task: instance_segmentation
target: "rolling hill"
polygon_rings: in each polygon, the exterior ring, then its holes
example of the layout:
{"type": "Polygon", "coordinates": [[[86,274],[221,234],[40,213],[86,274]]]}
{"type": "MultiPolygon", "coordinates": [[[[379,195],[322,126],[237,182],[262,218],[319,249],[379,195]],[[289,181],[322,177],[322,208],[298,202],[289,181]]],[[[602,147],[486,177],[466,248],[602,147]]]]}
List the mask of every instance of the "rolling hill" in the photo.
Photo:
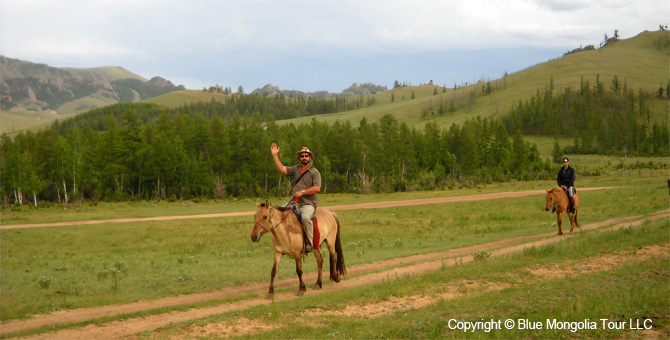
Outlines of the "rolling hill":
{"type": "MultiPolygon", "coordinates": [[[[376,86],[371,91],[368,84],[355,84],[338,95],[374,96],[375,104],[358,109],[334,113],[283,120],[280,124],[309,122],[313,119],[330,123],[337,121],[349,121],[356,126],[364,116],[369,121],[376,121],[386,114],[392,114],[399,121],[420,128],[430,121],[443,128],[462,123],[472,117],[497,117],[507,113],[521,102],[552,85],[556,91],[579,88],[581,82],[586,81],[593,85],[597,79],[607,87],[617,78],[637,94],[641,91],[652,95],[669,86],[670,64],[670,31],[661,30],[652,32],[645,31],[635,37],[625,40],[611,41],[600,49],[580,48],[557,58],[493,80],[483,80],[475,84],[465,84],[451,88],[444,88],[430,83],[417,86],[398,86],[391,90],[376,86]]],[[[91,84],[98,84],[86,89],[86,95],[74,98],[53,108],[54,104],[41,103],[35,92],[35,100],[25,100],[19,105],[8,110],[3,98],[2,132],[14,131],[31,125],[37,127],[44,126],[52,120],[118,102],[144,101],[172,108],[194,102],[224,101],[230,95],[196,90],[185,90],[157,77],[148,81],[119,67],[107,67],[88,69],[56,69],[44,65],[22,62],[2,57],[3,63],[2,73],[4,80],[0,85],[3,97],[7,91],[5,84],[23,79],[40,79],[37,75],[50,76],[62,79],[64,75],[77,79],[89,79],[91,84]],[[14,68],[6,66],[7,60],[13,61],[14,68]]],[[[251,93],[256,95],[313,96],[317,97],[330,94],[280,90],[270,84],[251,93]]],[[[666,96],[651,103],[651,117],[654,121],[667,122],[670,114],[666,96]]]]}
{"type": "Polygon", "coordinates": [[[39,128],[49,124],[56,119],[60,119],[96,108],[122,102],[136,102],[176,90],[183,90],[184,86],[176,86],[169,81],[159,77],[155,77],[149,80],[119,67],[102,67],[85,69],[67,68],[58,68],[0,56],[0,88],[2,132],[11,132],[29,128],[39,128]]]}
{"type": "MultiPolygon", "coordinates": [[[[585,50],[569,54],[506,76],[498,79],[462,86],[455,89],[431,85],[423,85],[415,87],[398,87],[392,90],[376,94],[377,105],[355,110],[319,116],[317,120],[331,123],[337,120],[350,122],[355,126],[364,116],[370,121],[376,121],[385,114],[392,114],[398,120],[412,126],[421,127],[428,122],[434,122],[446,129],[454,123],[459,124],[472,117],[494,117],[508,112],[515,105],[530,98],[553,82],[556,91],[561,91],[567,88],[578,89],[582,80],[595,84],[596,76],[608,89],[615,76],[637,94],[640,89],[654,95],[661,86],[664,90],[669,85],[670,65],[670,31],[646,31],[633,38],[611,42],[598,50],[585,50]],[[441,104],[448,106],[453,100],[455,110],[441,115],[437,113],[441,104]],[[487,88],[491,89],[487,95],[487,88]]],[[[653,104],[652,113],[654,121],[668,122],[669,113],[667,96],[653,104]]],[[[314,117],[302,117],[282,122],[298,124],[310,121],[314,117]]]]}

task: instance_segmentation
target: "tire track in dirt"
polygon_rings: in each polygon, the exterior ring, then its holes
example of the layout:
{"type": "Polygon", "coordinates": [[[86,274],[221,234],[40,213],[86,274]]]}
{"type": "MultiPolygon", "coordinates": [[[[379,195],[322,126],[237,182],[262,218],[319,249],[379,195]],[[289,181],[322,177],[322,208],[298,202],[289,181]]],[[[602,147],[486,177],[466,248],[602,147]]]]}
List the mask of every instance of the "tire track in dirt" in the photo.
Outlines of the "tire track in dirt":
{"type": "MultiPolygon", "coordinates": [[[[361,275],[344,279],[338,284],[325,284],[322,290],[308,290],[306,296],[326,293],[343,289],[348,289],[402,276],[420,274],[440,269],[444,267],[473,261],[473,257],[463,257],[475,252],[488,251],[493,256],[500,256],[521,251],[525,248],[559,242],[566,237],[555,235],[553,232],[539,235],[520,237],[446,251],[378,262],[371,264],[355,266],[349,270],[349,275],[361,275]],[[385,271],[379,268],[390,268],[385,271]]],[[[39,334],[32,339],[75,339],[118,338],[126,335],[153,330],[174,322],[180,322],[203,318],[207,316],[245,309],[260,305],[269,304],[273,301],[258,297],[212,307],[200,308],[111,322],[100,326],[92,325],[76,329],[67,329],[51,333],[39,334]]],[[[119,310],[138,308],[159,308],[152,305],[156,300],[132,304],[59,312],[41,317],[42,326],[47,325],[66,324],[94,319],[96,313],[122,314],[119,310]]],[[[161,299],[165,303],[169,302],[195,303],[190,299],[204,301],[255,293],[260,296],[264,296],[268,285],[264,283],[241,287],[231,287],[215,292],[190,295],[181,297],[161,299]]],[[[640,216],[633,216],[608,220],[583,226],[581,232],[594,230],[603,231],[637,226],[648,220],[653,220],[670,217],[670,209],[657,212],[648,217],[640,216]]],[[[31,322],[36,322],[40,317],[34,319],[7,323],[2,325],[2,333],[17,332],[19,328],[32,329],[40,326],[28,326],[31,322]]],[[[298,298],[294,291],[275,294],[275,301],[284,301],[298,298]]],[[[280,282],[283,287],[298,286],[294,277],[280,282]]],[[[316,278],[315,274],[305,275],[305,281],[316,278]]]]}
{"type": "MultiPolygon", "coordinates": [[[[530,191],[507,192],[462,196],[407,200],[378,202],[343,205],[325,206],[332,211],[343,210],[366,209],[383,208],[432,204],[486,200],[509,198],[515,198],[546,194],[546,190],[528,190],[530,191]]],[[[103,224],[108,223],[121,223],[136,222],[159,221],[186,219],[220,218],[242,216],[252,216],[256,211],[246,211],[244,212],[235,212],[211,214],[187,215],[163,216],[139,218],[125,218],[61,222],[26,224],[0,225],[0,230],[5,229],[14,229],[44,227],[50,227],[103,224]]],[[[615,187],[596,187],[592,188],[580,188],[580,192],[583,191],[610,189],[615,187]]]]}

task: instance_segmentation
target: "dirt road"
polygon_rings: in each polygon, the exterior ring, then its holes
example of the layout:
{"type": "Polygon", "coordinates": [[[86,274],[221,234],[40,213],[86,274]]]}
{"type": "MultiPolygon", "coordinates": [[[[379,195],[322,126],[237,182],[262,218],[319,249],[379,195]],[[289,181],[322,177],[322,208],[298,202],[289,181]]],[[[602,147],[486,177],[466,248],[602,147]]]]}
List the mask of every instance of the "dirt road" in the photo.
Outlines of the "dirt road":
{"type": "MultiPolygon", "coordinates": [[[[432,204],[486,200],[523,197],[541,195],[546,194],[545,190],[532,190],[528,191],[508,192],[463,196],[437,198],[391,201],[344,205],[327,206],[330,211],[344,210],[369,209],[432,204]]],[[[25,228],[69,226],[76,225],[89,225],[111,223],[121,223],[151,221],[157,221],[185,219],[220,218],[239,216],[249,216],[253,215],[255,211],[247,211],[245,212],[237,212],[213,214],[187,215],[165,216],[138,218],[126,218],[97,220],[75,221],[50,223],[28,224],[4,225],[0,226],[0,229],[14,229],[25,228]]],[[[609,189],[612,187],[599,187],[595,188],[580,188],[580,192],[594,190],[609,189]]]]}
{"type": "MultiPolygon", "coordinates": [[[[154,330],[170,323],[198,319],[211,315],[250,308],[255,306],[268,304],[272,302],[264,298],[267,291],[268,282],[257,284],[227,288],[215,291],[112,306],[106,306],[57,312],[45,315],[39,315],[27,320],[10,321],[0,324],[0,334],[4,335],[25,330],[89,321],[105,317],[147,311],[170,306],[189,305],[201,302],[218,300],[252,294],[256,297],[230,303],[224,303],[213,307],[195,308],[184,311],[172,312],[111,322],[100,325],[93,325],[37,335],[34,339],[84,339],[117,338],[130,334],[154,330]]],[[[554,231],[545,234],[519,237],[441,252],[418,255],[356,266],[348,268],[348,276],[338,284],[325,282],[322,290],[308,290],[305,297],[379,282],[388,278],[420,274],[456,264],[472,261],[471,254],[486,251],[496,256],[517,252],[531,246],[538,246],[563,240],[566,236],[557,236],[554,231]]],[[[460,201],[539,195],[545,192],[541,190],[516,193],[491,194],[463,197],[392,202],[331,207],[334,210],[388,207],[392,206],[413,205],[460,201]]],[[[588,232],[639,225],[649,217],[637,216],[609,220],[583,226],[579,232],[588,232]]],[[[277,288],[296,287],[296,278],[286,278],[275,283],[277,288]]],[[[275,301],[297,299],[294,290],[288,292],[275,294],[275,301]]],[[[664,210],[653,215],[650,219],[670,218],[670,210],[664,210]]],[[[304,274],[305,282],[312,282],[316,280],[316,273],[304,274]]]]}

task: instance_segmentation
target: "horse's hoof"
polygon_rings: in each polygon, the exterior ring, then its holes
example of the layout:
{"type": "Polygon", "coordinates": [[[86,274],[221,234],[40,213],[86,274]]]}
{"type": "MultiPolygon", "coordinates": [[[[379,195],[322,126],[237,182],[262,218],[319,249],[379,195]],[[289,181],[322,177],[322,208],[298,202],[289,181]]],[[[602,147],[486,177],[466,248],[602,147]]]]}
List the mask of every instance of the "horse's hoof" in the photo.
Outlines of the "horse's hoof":
{"type": "Polygon", "coordinates": [[[321,288],[322,287],[316,284],[311,288],[314,290],[320,290],[321,288]]]}
{"type": "Polygon", "coordinates": [[[300,291],[299,290],[296,294],[296,296],[304,296],[304,292],[300,291]]]}
{"type": "Polygon", "coordinates": [[[563,232],[558,232],[557,235],[563,235],[563,232]]]}
{"type": "Polygon", "coordinates": [[[267,300],[272,300],[274,299],[274,295],[272,294],[268,294],[266,297],[267,300]]]}

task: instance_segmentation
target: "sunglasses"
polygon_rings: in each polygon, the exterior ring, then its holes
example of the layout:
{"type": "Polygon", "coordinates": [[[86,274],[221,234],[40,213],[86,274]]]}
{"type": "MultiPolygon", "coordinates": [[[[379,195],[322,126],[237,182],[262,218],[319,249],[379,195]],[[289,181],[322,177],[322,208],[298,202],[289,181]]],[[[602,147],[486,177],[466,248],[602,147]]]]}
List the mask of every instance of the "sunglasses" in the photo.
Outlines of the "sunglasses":
{"type": "Polygon", "coordinates": [[[570,163],[567,161],[563,161],[563,163],[570,163]]]}
{"type": "Polygon", "coordinates": [[[311,156],[308,154],[302,154],[301,153],[300,158],[308,158],[311,156]]]}

